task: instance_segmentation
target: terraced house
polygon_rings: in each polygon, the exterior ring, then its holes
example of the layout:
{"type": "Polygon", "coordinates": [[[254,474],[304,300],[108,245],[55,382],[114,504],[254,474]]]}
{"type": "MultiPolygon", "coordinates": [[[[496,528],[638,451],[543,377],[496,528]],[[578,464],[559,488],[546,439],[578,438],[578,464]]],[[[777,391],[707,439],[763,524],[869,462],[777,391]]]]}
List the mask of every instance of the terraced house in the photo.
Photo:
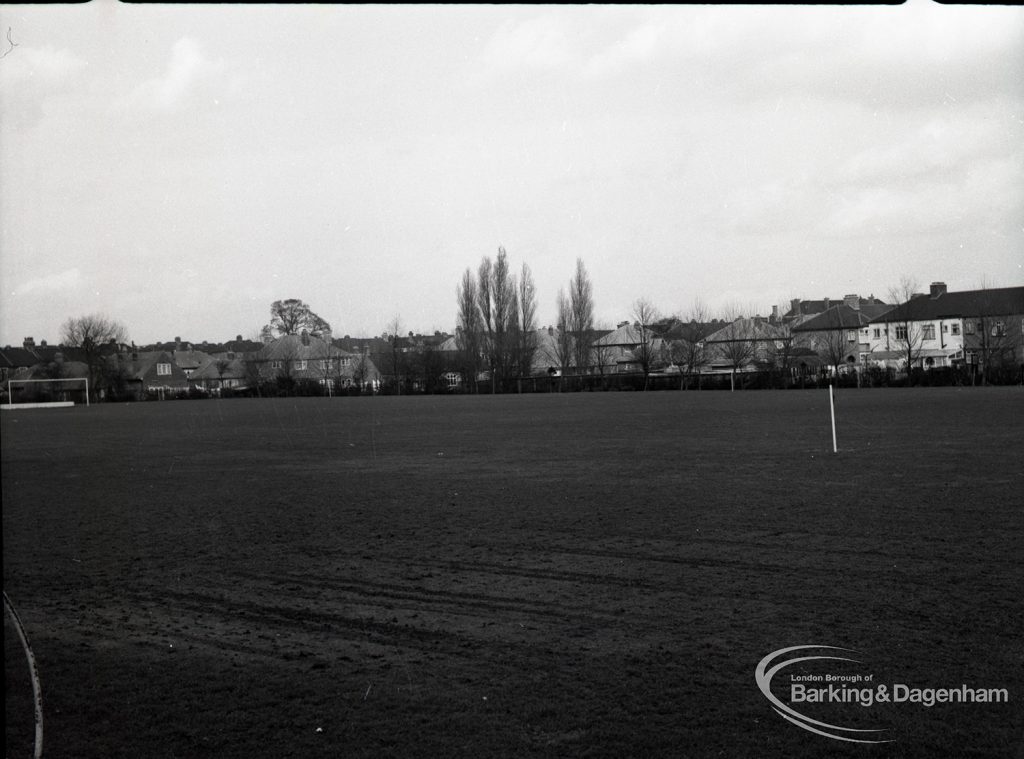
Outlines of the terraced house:
{"type": "Polygon", "coordinates": [[[865,358],[866,363],[884,366],[895,366],[905,371],[908,367],[925,369],[966,364],[983,373],[1020,370],[1024,362],[1024,287],[981,289],[949,293],[944,282],[933,282],[928,294],[919,294],[870,321],[865,328],[869,349],[865,358]]]}
{"type": "Polygon", "coordinates": [[[329,340],[304,332],[297,335],[286,335],[266,343],[259,351],[246,359],[250,375],[262,382],[275,382],[280,386],[291,386],[299,382],[315,382],[329,390],[338,389],[355,385],[362,387],[368,383],[375,387],[380,382],[380,375],[376,367],[367,356],[345,351],[333,345],[329,340]]]}

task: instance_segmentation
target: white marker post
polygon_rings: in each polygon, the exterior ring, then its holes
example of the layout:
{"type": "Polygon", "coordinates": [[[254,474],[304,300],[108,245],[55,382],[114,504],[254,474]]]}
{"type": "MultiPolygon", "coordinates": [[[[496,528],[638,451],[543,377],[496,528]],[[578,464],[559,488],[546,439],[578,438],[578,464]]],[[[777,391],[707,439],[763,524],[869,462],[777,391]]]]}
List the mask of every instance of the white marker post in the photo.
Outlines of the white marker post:
{"type": "Polygon", "coordinates": [[[837,454],[836,426],[835,419],[833,387],[830,383],[829,389],[832,432],[833,452],[837,454]]]}

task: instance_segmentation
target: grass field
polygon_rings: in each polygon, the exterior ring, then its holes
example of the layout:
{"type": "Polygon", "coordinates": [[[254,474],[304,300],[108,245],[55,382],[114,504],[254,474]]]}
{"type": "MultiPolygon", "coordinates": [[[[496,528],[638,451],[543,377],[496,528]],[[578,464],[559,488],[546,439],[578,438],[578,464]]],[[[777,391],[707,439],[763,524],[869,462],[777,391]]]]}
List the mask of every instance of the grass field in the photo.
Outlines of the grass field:
{"type": "MultiPolygon", "coordinates": [[[[201,401],[4,412],[2,422],[4,586],[25,623],[42,673],[47,757],[505,757],[1024,756],[1024,393],[1018,388],[839,391],[839,455],[832,454],[827,391],[201,401]],[[803,731],[777,715],[754,683],[754,667],[770,651],[804,643],[852,648],[878,678],[923,687],[1007,688],[1010,703],[837,707],[816,713],[834,720],[885,728],[893,744],[849,745],[803,731]]],[[[32,755],[31,689],[21,648],[5,620],[7,757],[32,755]]]]}

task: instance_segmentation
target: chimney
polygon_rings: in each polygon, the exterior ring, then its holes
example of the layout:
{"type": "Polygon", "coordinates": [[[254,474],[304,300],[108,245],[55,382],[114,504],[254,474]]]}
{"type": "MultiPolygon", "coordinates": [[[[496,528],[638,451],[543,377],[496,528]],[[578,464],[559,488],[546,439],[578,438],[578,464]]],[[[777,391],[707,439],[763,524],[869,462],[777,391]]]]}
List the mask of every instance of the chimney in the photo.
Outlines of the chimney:
{"type": "Polygon", "coordinates": [[[936,299],[947,292],[947,287],[945,282],[933,282],[930,286],[930,296],[932,299],[936,299]]]}
{"type": "Polygon", "coordinates": [[[302,330],[300,337],[301,337],[301,341],[302,345],[307,346],[309,345],[309,334],[307,330],[302,330]]]}
{"type": "Polygon", "coordinates": [[[860,306],[860,300],[859,295],[855,294],[848,294],[844,296],[844,304],[854,310],[859,310],[860,306]]]}
{"type": "Polygon", "coordinates": [[[554,328],[551,326],[549,326],[548,329],[548,334],[549,336],[553,336],[554,332],[554,328]]]}
{"type": "Polygon", "coordinates": [[[23,345],[24,349],[31,351],[35,346],[34,337],[26,337],[23,341],[23,345]]]}
{"type": "Polygon", "coordinates": [[[772,314],[770,318],[770,322],[774,324],[779,321],[779,309],[778,305],[773,305],[772,310],[772,314]]]}
{"type": "Polygon", "coordinates": [[[47,341],[45,340],[41,340],[40,347],[47,347],[47,341]]]}
{"type": "Polygon", "coordinates": [[[791,300],[791,311],[794,315],[798,315],[800,313],[799,309],[800,309],[801,300],[799,298],[795,298],[791,300]]]}
{"type": "Polygon", "coordinates": [[[826,296],[823,300],[824,310],[827,310],[826,311],[830,308],[831,304],[830,299],[826,296]]]}

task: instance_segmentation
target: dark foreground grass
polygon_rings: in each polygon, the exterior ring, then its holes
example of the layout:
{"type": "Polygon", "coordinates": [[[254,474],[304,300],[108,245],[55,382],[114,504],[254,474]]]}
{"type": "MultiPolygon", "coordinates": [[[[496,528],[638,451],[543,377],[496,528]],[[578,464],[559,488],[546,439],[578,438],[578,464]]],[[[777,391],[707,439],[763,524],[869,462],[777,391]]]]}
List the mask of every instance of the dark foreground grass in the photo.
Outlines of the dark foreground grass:
{"type": "MultiPolygon", "coordinates": [[[[1019,389],[845,391],[837,394],[840,454],[832,455],[826,391],[187,402],[3,413],[4,585],[28,628],[43,677],[47,757],[394,757],[1020,756],[1024,734],[1023,395],[1019,389]],[[770,651],[804,643],[852,648],[878,682],[1008,689],[1010,703],[806,707],[805,713],[843,726],[885,728],[888,745],[851,745],[814,735],[781,719],[755,686],[754,667],[770,651]]],[[[7,756],[30,755],[32,742],[30,687],[19,645],[5,626],[7,756]]]]}

